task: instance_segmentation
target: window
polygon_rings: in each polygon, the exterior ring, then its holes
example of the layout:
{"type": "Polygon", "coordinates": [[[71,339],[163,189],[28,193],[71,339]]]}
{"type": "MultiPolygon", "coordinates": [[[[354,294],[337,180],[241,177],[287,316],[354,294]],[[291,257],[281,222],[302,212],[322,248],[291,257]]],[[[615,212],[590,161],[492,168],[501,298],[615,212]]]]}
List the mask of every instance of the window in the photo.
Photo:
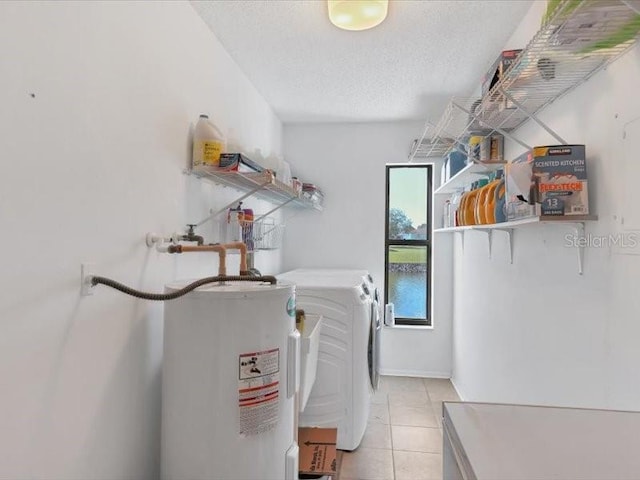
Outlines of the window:
{"type": "Polygon", "coordinates": [[[396,325],[431,325],[430,311],[431,255],[431,214],[432,166],[424,164],[391,164],[386,166],[386,217],[385,240],[385,303],[394,303],[396,325]]]}

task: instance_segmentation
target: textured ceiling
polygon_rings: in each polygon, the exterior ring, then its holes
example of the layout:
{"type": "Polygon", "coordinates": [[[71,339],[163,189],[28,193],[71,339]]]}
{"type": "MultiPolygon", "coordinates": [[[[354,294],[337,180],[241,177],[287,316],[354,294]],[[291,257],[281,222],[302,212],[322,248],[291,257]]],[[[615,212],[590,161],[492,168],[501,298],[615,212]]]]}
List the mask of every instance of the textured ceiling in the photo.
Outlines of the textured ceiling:
{"type": "Polygon", "coordinates": [[[283,123],[308,122],[420,120],[438,117],[451,95],[470,96],[477,88],[483,75],[511,35],[531,5],[531,1],[486,0],[448,1],[390,0],[388,17],[381,25],[370,30],[358,32],[342,31],[328,21],[326,0],[216,0],[212,1],[191,1],[194,7],[231,56],[273,108],[283,123]]]}

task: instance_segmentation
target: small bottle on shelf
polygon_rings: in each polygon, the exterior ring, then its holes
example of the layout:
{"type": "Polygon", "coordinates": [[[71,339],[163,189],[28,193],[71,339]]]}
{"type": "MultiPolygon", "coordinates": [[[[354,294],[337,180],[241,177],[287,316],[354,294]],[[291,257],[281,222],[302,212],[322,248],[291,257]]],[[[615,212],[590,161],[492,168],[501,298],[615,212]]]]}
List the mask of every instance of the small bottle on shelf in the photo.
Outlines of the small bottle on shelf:
{"type": "Polygon", "coordinates": [[[453,194],[450,201],[449,214],[448,226],[451,227],[459,226],[457,219],[457,213],[459,208],[463,193],[462,191],[458,191],[453,194]]]}
{"type": "Polygon", "coordinates": [[[451,227],[450,220],[451,202],[450,200],[446,200],[444,205],[443,216],[443,228],[447,228],[451,227]]]}

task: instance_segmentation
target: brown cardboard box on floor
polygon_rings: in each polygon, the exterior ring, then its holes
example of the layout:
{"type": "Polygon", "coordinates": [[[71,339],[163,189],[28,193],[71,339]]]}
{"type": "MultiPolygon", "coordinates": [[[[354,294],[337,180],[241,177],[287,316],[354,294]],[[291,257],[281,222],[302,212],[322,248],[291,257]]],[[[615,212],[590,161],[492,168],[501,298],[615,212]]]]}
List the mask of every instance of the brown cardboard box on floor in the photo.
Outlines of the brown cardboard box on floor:
{"type": "Polygon", "coordinates": [[[337,435],[337,428],[323,428],[301,427],[298,431],[299,459],[299,472],[305,474],[337,475],[337,453],[336,449],[337,435]]]}

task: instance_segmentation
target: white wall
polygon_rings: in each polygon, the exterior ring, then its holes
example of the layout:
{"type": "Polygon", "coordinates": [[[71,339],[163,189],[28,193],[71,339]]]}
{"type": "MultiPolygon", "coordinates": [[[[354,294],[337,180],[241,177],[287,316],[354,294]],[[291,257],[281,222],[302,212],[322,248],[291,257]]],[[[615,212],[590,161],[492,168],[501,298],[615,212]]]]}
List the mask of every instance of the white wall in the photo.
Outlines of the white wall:
{"type": "MultiPolygon", "coordinates": [[[[92,297],[79,297],[80,263],[94,261],[96,273],[151,291],[161,291],[164,283],[175,278],[203,276],[216,272],[217,262],[211,255],[171,257],[148,250],[144,244],[145,232],[169,233],[204,218],[211,207],[221,208],[237,194],[182,174],[189,160],[189,128],[200,112],[207,112],[224,131],[233,127],[246,147],[279,152],[281,148],[281,123],[233,62],[187,2],[0,2],[0,212],[2,264],[0,284],[0,479],[155,479],[159,475],[160,371],[162,340],[162,305],[133,299],[101,286],[92,297]]],[[[279,253],[260,254],[256,266],[269,273],[280,270],[279,253]]],[[[267,206],[246,201],[259,211],[267,206]]],[[[209,238],[212,227],[201,230],[209,238]]]]}
{"type": "MultiPolygon", "coordinates": [[[[532,226],[515,232],[513,265],[508,264],[505,235],[495,235],[493,259],[488,259],[485,235],[474,231],[466,235],[463,250],[459,238],[455,235],[453,381],[464,400],[547,404],[640,410],[640,385],[637,381],[637,366],[640,362],[637,285],[640,274],[640,249],[586,248],[584,276],[577,275],[576,250],[566,246],[567,228],[532,226]]],[[[587,233],[593,235],[615,235],[625,231],[621,223],[622,213],[637,210],[637,205],[626,202],[624,192],[635,191],[638,172],[636,149],[631,147],[638,137],[623,139],[624,124],[640,116],[640,99],[635,93],[640,80],[640,47],[636,46],[620,59],[544,111],[540,117],[569,142],[586,144],[591,208],[600,220],[587,226],[587,233]]],[[[516,133],[531,145],[546,145],[555,143],[548,135],[529,123],[516,133]]],[[[537,2],[518,30],[531,36],[538,27],[544,2],[537,2]]],[[[507,150],[511,157],[522,151],[511,144],[507,150]]],[[[506,48],[522,46],[512,41],[506,48]]]]}
{"type": "MultiPolygon", "coordinates": [[[[343,124],[306,124],[286,125],[284,129],[285,157],[295,165],[294,171],[302,180],[309,179],[325,192],[325,207],[323,212],[293,216],[287,220],[287,234],[285,238],[285,269],[305,267],[332,268],[357,268],[369,270],[382,290],[384,279],[385,164],[406,162],[412,141],[420,136],[423,125],[415,122],[343,124]]],[[[396,327],[383,329],[381,368],[384,373],[425,376],[449,376],[451,367],[451,300],[434,290],[434,329],[396,327]]],[[[450,267],[440,269],[444,277],[450,278],[450,267]]],[[[439,181],[439,168],[433,174],[439,181]]],[[[437,269],[439,257],[433,260],[437,269]]],[[[445,244],[442,248],[449,249],[450,245],[445,244]]]]}

